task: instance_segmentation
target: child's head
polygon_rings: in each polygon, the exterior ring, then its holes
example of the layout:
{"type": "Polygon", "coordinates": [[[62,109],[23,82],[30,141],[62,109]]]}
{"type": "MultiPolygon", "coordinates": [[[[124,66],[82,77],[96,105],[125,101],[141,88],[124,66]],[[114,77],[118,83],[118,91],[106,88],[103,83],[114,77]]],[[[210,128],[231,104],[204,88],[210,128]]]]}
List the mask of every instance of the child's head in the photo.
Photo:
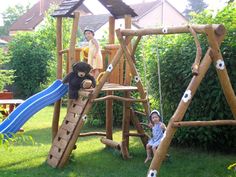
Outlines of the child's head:
{"type": "Polygon", "coordinates": [[[153,123],[154,124],[159,122],[163,122],[162,118],[160,114],[157,110],[154,110],[150,113],[149,118],[152,124],[153,123]]]}
{"type": "Polygon", "coordinates": [[[87,40],[89,40],[94,37],[95,34],[93,29],[86,27],[84,30],[84,35],[87,40]]]}

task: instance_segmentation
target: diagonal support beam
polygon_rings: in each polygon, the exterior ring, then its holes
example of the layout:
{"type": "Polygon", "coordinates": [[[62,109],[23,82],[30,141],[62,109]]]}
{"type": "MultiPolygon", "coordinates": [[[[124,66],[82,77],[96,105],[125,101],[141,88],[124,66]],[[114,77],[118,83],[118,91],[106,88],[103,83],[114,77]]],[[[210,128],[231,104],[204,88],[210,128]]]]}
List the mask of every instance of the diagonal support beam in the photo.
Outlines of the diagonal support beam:
{"type": "MultiPolygon", "coordinates": [[[[146,94],[142,83],[140,77],[136,68],[133,62],[134,61],[134,57],[133,59],[129,50],[126,45],[125,40],[124,40],[122,35],[120,29],[117,29],[116,31],[117,37],[120,43],[122,50],[123,50],[126,57],[129,65],[130,67],[131,73],[136,79],[135,78],[136,82],[136,85],[140,94],[141,98],[142,99],[146,99],[147,95],[146,94]]],[[[144,108],[146,113],[149,114],[148,104],[147,103],[143,103],[144,108]]]]}
{"type": "Polygon", "coordinates": [[[220,50],[219,45],[217,42],[216,36],[215,34],[212,26],[208,26],[206,29],[206,32],[209,44],[212,49],[211,55],[215,65],[218,77],[220,81],[221,87],[222,85],[223,92],[225,96],[231,110],[235,120],[236,118],[236,97],[230,81],[226,67],[223,60],[223,57],[220,50]]]}

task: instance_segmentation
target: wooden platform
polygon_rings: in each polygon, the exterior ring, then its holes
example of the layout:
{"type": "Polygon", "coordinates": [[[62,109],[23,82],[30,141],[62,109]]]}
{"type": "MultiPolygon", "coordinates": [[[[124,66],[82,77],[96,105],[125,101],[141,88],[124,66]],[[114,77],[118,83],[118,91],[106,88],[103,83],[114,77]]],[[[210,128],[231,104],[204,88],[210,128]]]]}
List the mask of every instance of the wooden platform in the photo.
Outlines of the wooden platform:
{"type": "MultiPolygon", "coordinates": [[[[136,91],[139,89],[135,86],[126,86],[114,83],[105,83],[101,90],[102,91],[136,91]]],[[[92,92],[94,89],[94,88],[92,89],[86,89],[84,90],[92,92]]]]}

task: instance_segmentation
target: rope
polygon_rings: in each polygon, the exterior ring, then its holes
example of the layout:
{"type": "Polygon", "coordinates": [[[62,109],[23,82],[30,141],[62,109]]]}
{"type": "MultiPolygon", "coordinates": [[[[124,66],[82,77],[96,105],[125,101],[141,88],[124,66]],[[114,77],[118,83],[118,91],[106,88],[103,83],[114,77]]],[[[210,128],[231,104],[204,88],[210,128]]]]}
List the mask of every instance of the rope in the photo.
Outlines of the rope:
{"type": "MultiPolygon", "coordinates": [[[[158,47],[157,45],[156,49],[157,57],[157,61],[158,77],[159,97],[160,103],[159,108],[160,106],[160,112],[163,118],[163,111],[162,96],[161,82],[160,67],[160,59],[158,47]]],[[[145,55],[143,43],[142,44],[142,51],[143,63],[144,67],[145,83],[144,81],[146,88],[147,86],[147,97],[149,97],[149,91],[150,85],[147,79],[147,72],[146,59],[146,55],[145,55]]],[[[150,104],[148,101],[148,110],[150,113],[150,104]]]]}
{"type": "MultiPolygon", "coordinates": [[[[150,86],[148,81],[147,83],[147,74],[146,59],[146,55],[145,55],[143,43],[141,43],[142,47],[142,54],[144,66],[144,72],[145,78],[145,82],[144,82],[146,87],[147,87],[146,91],[147,95],[147,98],[149,98],[149,88],[150,86]]],[[[150,103],[148,100],[147,105],[148,103],[148,111],[150,114],[150,103]]]]}
{"type": "Polygon", "coordinates": [[[160,105],[160,110],[162,117],[164,117],[163,112],[162,96],[161,82],[160,67],[160,57],[158,48],[158,44],[156,48],[157,56],[157,63],[158,75],[158,79],[159,93],[160,104],[159,107],[160,105]]]}

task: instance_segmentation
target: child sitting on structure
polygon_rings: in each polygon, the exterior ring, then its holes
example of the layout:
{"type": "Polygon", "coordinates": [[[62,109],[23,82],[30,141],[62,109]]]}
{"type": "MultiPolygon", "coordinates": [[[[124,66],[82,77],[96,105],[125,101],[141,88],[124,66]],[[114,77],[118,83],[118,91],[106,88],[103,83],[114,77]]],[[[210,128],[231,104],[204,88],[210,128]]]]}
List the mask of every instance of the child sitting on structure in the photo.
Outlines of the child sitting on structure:
{"type": "Polygon", "coordinates": [[[164,135],[164,131],[166,130],[166,127],[159,112],[157,110],[153,110],[150,114],[149,116],[150,122],[150,128],[152,128],[152,137],[153,138],[149,139],[147,146],[146,144],[146,150],[147,156],[144,162],[145,163],[150,160],[152,159],[152,153],[153,151],[153,155],[161,142],[162,139],[164,135]]]}
{"type": "Polygon", "coordinates": [[[94,34],[95,35],[93,30],[89,28],[85,28],[84,33],[85,37],[89,42],[88,62],[93,68],[93,71],[92,69],[91,73],[96,79],[99,74],[99,70],[103,69],[103,63],[102,56],[100,48],[98,41],[94,38],[94,34]]]}

